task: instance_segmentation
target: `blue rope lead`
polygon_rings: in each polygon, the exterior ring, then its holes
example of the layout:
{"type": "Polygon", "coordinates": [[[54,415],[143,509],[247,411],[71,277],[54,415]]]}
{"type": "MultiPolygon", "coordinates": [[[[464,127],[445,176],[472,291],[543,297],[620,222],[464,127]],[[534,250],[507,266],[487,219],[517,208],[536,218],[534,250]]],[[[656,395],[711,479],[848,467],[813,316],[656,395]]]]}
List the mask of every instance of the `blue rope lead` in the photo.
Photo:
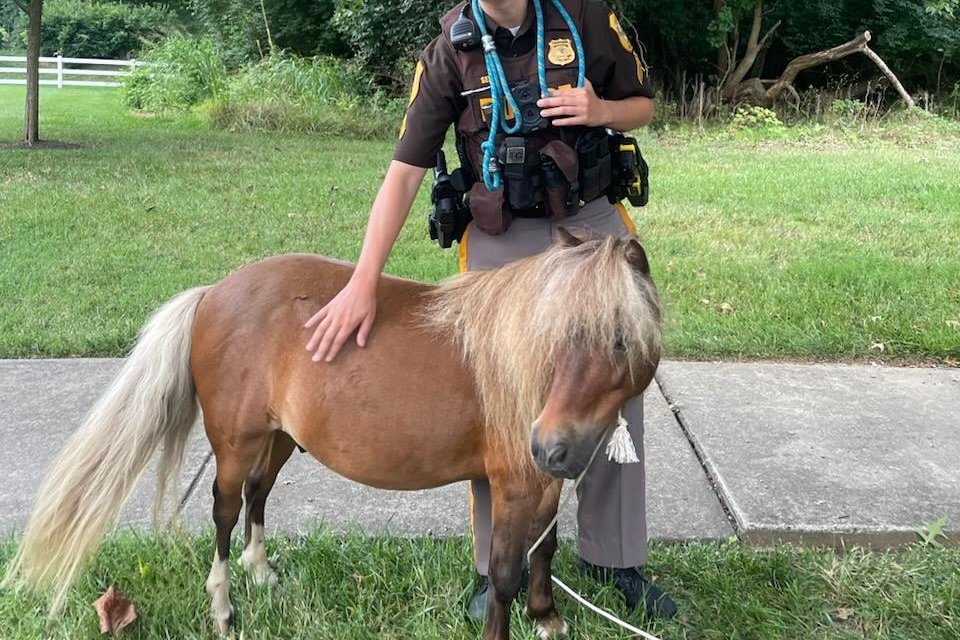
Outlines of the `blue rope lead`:
{"type": "MultiPolygon", "coordinates": [[[[490,87],[491,101],[491,113],[490,132],[487,140],[481,144],[483,156],[481,173],[486,187],[489,191],[496,191],[502,186],[502,180],[496,158],[496,139],[501,129],[507,134],[517,133],[522,125],[522,115],[511,90],[501,62],[497,53],[494,38],[488,32],[484,14],[478,0],[472,0],[473,12],[480,32],[490,87]],[[508,125],[504,105],[504,99],[513,112],[513,123],[508,125]]],[[[533,0],[536,19],[538,77],[542,97],[550,95],[546,80],[545,41],[545,22],[541,0],[533,0]]],[[[569,13],[559,0],[551,0],[553,5],[567,25],[572,37],[578,61],[578,76],[577,87],[582,88],[585,83],[585,55],[581,37],[576,25],[569,13]]]]}

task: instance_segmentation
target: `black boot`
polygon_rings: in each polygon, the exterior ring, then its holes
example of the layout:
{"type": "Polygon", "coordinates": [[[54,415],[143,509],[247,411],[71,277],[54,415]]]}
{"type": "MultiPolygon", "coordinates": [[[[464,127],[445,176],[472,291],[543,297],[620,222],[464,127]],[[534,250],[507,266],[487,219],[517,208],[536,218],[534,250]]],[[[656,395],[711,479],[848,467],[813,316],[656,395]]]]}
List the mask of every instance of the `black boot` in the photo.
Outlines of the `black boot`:
{"type": "MultiPolygon", "coordinates": [[[[490,593],[489,581],[486,576],[480,576],[482,582],[477,590],[472,597],[467,608],[467,615],[469,619],[475,622],[481,622],[485,621],[488,601],[490,593]]],[[[521,589],[520,594],[524,593],[528,587],[529,575],[528,570],[524,568],[521,575],[521,589]]]]}
{"type": "Polygon", "coordinates": [[[580,568],[582,572],[600,581],[613,584],[624,596],[627,608],[633,612],[642,601],[647,619],[658,618],[671,618],[677,614],[676,604],[658,587],[644,578],[636,568],[619,569],[596,566],[581,559],[580,568]]]}

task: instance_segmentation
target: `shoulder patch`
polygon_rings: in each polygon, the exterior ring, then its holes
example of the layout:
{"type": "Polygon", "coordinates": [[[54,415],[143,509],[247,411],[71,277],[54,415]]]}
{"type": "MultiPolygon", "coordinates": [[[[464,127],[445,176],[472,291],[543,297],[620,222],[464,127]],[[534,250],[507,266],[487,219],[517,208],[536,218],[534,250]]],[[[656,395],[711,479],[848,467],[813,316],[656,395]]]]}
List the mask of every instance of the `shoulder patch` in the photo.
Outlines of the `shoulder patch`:
{"type": "Polygon", "coordinates": [[[609,25],[611,29],[616,35],[622,47],[627,51],[633,54],[636,66],[636,73],[639,84],[643,85],[645,77],[645,66],[638,55],[622,27],[614,12],[609,12],[609,25]]]}
{"type": "Polygon", "coordinates": [[[421,80],[425,69],[425,66],[422,60],[417,62],[414,77],[408,102],[408,107],[413,103],[419,93],[421,80]]]}
{"type": "MultiPolygon", "coordinates": [[[[417,63],[409,97],[408,99],[407,108],[411,106],[416,99],[419,93],[422,77],[426,67],[421,59],[417,63]]],[[[407,115],[404,114],[399,133],[399,138],[402,139],[406,131],[407,119],[407,115]]]]}
{"type": "Polygon", "coordinates": [[[609,26],[617,36],[622,47],[629,52],[633,52],[633,47],[630,41],[622,27],[615,13],[611,11],[609,14],[609,26]]]}

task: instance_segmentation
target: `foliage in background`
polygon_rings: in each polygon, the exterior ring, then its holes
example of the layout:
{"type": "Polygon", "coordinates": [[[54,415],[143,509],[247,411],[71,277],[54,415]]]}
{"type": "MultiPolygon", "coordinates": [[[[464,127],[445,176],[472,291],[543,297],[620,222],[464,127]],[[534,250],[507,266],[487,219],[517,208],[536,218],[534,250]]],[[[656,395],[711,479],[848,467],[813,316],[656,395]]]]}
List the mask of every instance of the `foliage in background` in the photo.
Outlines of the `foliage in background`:
{"type": "Polygon", "coordinates": [[[315,133],[364,139],[384,136],[385,132],[394,133],[402,116],[403,100],[388,97],[376,88],[367,74],[357,65],[330,57],[303,58],[290,54],[276,52],[257,63],[244,68],[230,78],[225,91],[202,109],[215,126],[236,131],[262,130],[315,133]]]}
{"type": "Polygon", "coordinates": [[[449,0],[438,3],[432,0],[339,0],[332,24],[351,45],[357,60],[381,81],[396,88],[405,86],[419,51],[440,32],[438,19],[455,3],[449,0]]]}
{"type": "MultiPolygon", "coordinates": [[[[764,4],[764,31],[778,21],[782,23],[758,58],[754,70],[763,78],[778,76],[788,61],[797,56],[832,47],[852,39],[859,32],[869,28],[874,36],[871,46],[895,71],[910,91],[936,91],[938,86],[947,94],[960,76],[960,12],[953,9],[957,4],[955,0],[823,0],[816,2],[796,2],[789,0],[766,0],[764,4]]],[[[611,0],[612,6],[619,7],[645,47],[654,80],[674,96],[691,90],[692,80],[700,74],[706,82],[715,81],[720,64],[722,36],[736,29],[741,46],[747,40],[754,1],[750,0],[611,0]]],[[[796,88],[802,89],[811,84],[820,87],[841,82],[852,84],[879,77],[870,61],[858,56],[801,74],[796,88]]]]}
{"type": "Polygon", "coordinates": [[[359,64],[328,56],[305,58],[278,49],[257,62],[244,65],[230,73],[223,50],[209,38],[172,37],[149,49],[143,58],[151,64],[139,68],[126,79],[122,88],[122,103],[131,108],[156,112],[184,111],[198,106],[198,112],[217,127],[238,131],[260,130],[323,133],[361,138],[384,137],[385,132],[394,133],[402,116],[403,101],[380,90],[359,64]]]}
{"type": "Polygon", "coordinates": [[[0,49],[12,49],[20,47],[17,35],[17,28],[22,12],[15,3],[9,0],[2,0],[0,3],[0,49]]]}
{"type": "MultiPolygon", "coordinates": [[[[161,7],[132,5],[119,2],[91,2],[84,0],[47,0],[44,4],[41,35],[42,41],[41,54],[47,56],[60,52],[65,56],[111,58],[123,59],[136,56],[145,43],[158,40],[164,35],[175,32],[178,27],[176,16],[161,7]]],[[[19,15],[12,26],[11,37],[13,46],[25,47],[26,15],[19,15]]]]}
{"type": "Polygon", "coordinates": [[[208,38],[193,39],[181,36],[176,36],[164,40],[144,52],[143,59],[149,63],[136,69],[124,82],[121,89],[122,103],[131,108],[159,112],[185,110],[205,99],[213,98],[220,93],[227,79],[226,65],[221,50],[208,38]]]}
{"type": "Polygon", "coordinates": [[[235,68],[249,61],[258,59],[269,52],[267,23],[275,46],[302,55],[328,54],[346,57],[350,54],[349,46],[331,24],[337,0],[270,0],[261,7],[260,0],[185,0],[189,5],[199,31],[212,38],[224,52],[229,65],[235,68]],[[266,13],[266,25],[264,21],[263,9],[266,13]]]}

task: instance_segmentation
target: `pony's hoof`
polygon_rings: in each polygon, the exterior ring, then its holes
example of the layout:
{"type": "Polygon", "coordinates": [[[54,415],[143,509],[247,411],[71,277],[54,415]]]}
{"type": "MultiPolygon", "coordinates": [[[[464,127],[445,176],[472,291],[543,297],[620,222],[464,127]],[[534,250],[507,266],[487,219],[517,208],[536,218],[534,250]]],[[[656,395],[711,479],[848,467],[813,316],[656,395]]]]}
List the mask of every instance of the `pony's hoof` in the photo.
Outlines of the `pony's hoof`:
{"type": "Polygon", "coordinates": [[[564,636],[568,633],[568,625],[558,613],[554,613],[543,619],[537,620],[537,632],[539,637],[544,640],[564,636]]]}
{"type": "Polygon", "coordinates": [[[234,617],[232,607],[226,616],[220,616],[214,617],[213,621],[214,631],[216,635],[222,638],[230,637],[232,634],[234,617]]]}
{"type": "Polygon", "coordinates": [[[241,564],[246,572],[250,575],[253,582],[257,585],[275,586],[278,582],[278,578],[268,561],[251,553],[249,554],[245,551],[241,557],[241,564]]]}
{"type": "Polygon", "coordinates": [[[272,587],[276,586],[278,583],[278,576],[269,565],[263,565],[252,568],[251,573],[251,577],[256,585],[272,587]]]}

